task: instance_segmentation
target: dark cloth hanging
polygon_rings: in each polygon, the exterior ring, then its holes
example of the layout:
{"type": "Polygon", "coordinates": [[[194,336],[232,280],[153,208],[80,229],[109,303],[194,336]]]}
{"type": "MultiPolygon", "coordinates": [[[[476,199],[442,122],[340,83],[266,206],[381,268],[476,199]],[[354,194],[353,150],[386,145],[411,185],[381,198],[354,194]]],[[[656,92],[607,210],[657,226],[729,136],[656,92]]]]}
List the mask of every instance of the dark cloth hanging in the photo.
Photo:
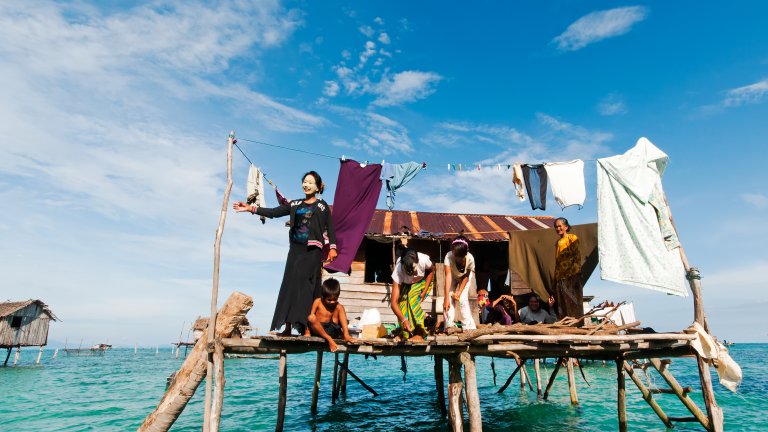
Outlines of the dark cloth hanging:
{"type": "MultiPolygon", "coordinates": [[[[510,271],[517,273],[526,285],[545,302],[550,294],[555,295],[554,279],[556,259],[555,246],[559,238],[553,229],[510,231],[509,250],[509,265],[510,271]]],[[[597,236],[597,223],[572,226],[570,232],[578,236],[580,245],[581,284],[585,284],[597,265],[598,261],[597,236]]]]}
{"type": "Polygon", "coordinates": [[[547,173],[543,164],[538,164],[534,165],[528,164],[524,164],[521,166],[526,186],[526,190],[533,210],[537,209],[546,210],[547,173]]]}
{"type": "Polygon", "coordinates": [[[336,236],[337,256],[335,260],[325,266],[327,271],[349,273],[351,268],[351,264],[362,241],[365,233],[373,216],[382,186],[380,178],[382,165],[376,164],[368,164],[364,166],[354,160],[346,159],[341,162],[332,212],[336,236]]]}

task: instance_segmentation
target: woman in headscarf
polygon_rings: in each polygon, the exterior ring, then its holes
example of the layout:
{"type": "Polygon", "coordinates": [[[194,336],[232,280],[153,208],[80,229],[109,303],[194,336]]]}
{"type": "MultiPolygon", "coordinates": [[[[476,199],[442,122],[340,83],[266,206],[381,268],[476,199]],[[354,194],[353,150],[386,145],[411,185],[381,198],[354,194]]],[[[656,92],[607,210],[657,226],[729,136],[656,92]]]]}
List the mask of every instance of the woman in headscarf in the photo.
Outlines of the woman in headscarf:
{"type": "Polygon", "coordinates": [[[579,248],[579,240],[577,236],[569,233],[571,227],[566,218],[557,218],[554,223],[555,230],[559,237],[556,246],[556,260],[553,284],[555,292],[555,301],[558,318],[569,317],[579,317],[584,314],[583,305],[583,292],[581,270],[581,254],[579,248]]]}

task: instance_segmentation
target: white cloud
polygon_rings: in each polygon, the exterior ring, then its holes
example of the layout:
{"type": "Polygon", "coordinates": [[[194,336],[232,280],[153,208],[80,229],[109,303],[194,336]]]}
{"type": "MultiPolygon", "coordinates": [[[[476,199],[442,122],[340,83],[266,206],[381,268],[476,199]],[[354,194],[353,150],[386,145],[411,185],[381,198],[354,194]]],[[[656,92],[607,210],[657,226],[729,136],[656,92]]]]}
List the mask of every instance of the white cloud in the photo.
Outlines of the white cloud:
{"type": "Polygon", "coordinates": [[[386,33],[384,32],[380,34],[378,39],[379,41],[380,42],[384,44],[390,44],[391,41],[389,35],[386,33]]]}
{"type": "Polygon", "coordinates": [[[358,27],[358,31],[364,35],[369,38],[373,36],[375,33],[374,29],[370,26],[366,25],[358,27]]]}
{"type": "Polygon", "coordinates": [[[768,208],[768,198],[765,194],[759,193],[743,193],[739,196],[743,199],[742,200],[751,205],[757,208],[761,209],[768,208]]]}
{"type": "Polygon", "coordinates": [[[622,35],[630,31],[633,25],[645,19],[648,14],[647,8],[640,6],[631,6],[593,12],[580,18],[573,23],[560,35],[553,40],[561,51],[575,51],[583,48],[592,43],[608,38],[622,35]]]}
{"type": "Polygon", "coordinates": [[[380,17],[375,17],[374,20],[375,23],[379,25],[384,25],[384,22],[382,18],[380,17]]]}
{"type": "Polygon", "coordinates": [[[768,79],[764,79],[764,80],[748,85],[732,89],[727,92],[725,100],[723,102],[724,106],[729,107],[735,107],[747,104],[753,104],[760,103],[768,99],[768,79]]]}
{"type": "Polygon", "coordinates": [[[628,110],[622,98],[619,94],[615,93],[611,93],[602,100],[600,102],[598,106],[598,111],[601,115],[606,116],[613,116],[617,115],[626,114],[628,110]]]}
{"type": "Polygon", "coordinates": [[[373,92],[377,95],[377,99],[372,103],[379,106],[392,106],[414,101],[425,98],[434,92],[436,84],[443,79],[440,75],[432,72],[412,71],[404,71],[389,77],[385,77],[374,87],[373,92]]]}
{"type": "Polygon", "coordinates": [[[360,69],[364,67],[367,61],[370,57],[376,53],[376,47],[375,43],[371,41],[367,41],[365,45],[364,51],[360,54],[359,59],[359,63],[356,69],[360,69]]]}
{"type": "Polygon", "coordinates": [[[359,118],[360,125],[365,130],[355,138],[355,143],[359,145],[363,150],[371,154],[378,155],[387,155],[394,154],[398,152],[404,153],[408,153],[414,150],[406,128],[399,123],[387,117],[371,112],[370,112],[359,118]]]}
{"type": "Polygon", "coordinates": [[[338,93],[340,89],[339,84],[335,81],[325,81],[325,86],[323,92],[324,95],[331,97],[335,97],[338,93]]]}

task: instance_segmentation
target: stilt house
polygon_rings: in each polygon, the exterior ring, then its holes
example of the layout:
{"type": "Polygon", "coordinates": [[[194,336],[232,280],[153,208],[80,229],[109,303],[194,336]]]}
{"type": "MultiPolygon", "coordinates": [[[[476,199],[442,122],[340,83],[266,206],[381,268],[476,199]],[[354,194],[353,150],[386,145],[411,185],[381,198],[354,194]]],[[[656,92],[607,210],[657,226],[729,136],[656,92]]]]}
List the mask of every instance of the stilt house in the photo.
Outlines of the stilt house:
{"type": "Polygon", "coordinates": [[[47,345],[49,325],[52,320],[57,321],[58,319],[46,304],[39,300],[31,300],[16,302],[7,301],[0,304],[0,348],[8,348],[26,346],[43,346],[47,345]]]}
{"type": "MultiPolygon", "coordinates": [[[[508,231],[551,229],[554,219],[549,216],[523,216],[468,214],[376,210],[353,262],[350,274],[323,272],[323,278],[334,277],[340,281],[342,290],[339,301],[344,305],[350,320],[360,317],[365,309],[375,308],[379,311],[383,322],[398,322],[390,307],[391,276],[396,258],[396,244],[400,242],[430,256],[431,261],[436,264],[435,289],[425,300],[422,306],[425,312],[442,314],[444,273],[442,263],[453,238],[461,232],[471,241],[469,249],[475,258],[477,287],[491,290],[503,287],[509,278],[509,284],[513,294],[525,294],[531,291],[517,274],[508,272],[508,231]]],[[[469,291],[470,303],[476,304],[477,292],[469,291]]]]}

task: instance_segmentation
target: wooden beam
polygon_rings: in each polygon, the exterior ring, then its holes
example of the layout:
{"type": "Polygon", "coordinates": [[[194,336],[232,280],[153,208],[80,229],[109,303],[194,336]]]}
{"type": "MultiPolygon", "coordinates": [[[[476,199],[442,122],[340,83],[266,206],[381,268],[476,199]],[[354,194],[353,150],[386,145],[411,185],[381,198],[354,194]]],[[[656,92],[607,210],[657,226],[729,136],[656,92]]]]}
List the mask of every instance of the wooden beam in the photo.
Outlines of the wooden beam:
{"type": "Polygon", "coordinates": [[[434,359],[434,371],[438,401],[439,406],[441,411],[442,417],[445,418],[447,414],[447,410],[445,404],[445,396],[443,366],[443,357],[435,354],[434,359]]]}
{"type": "Polygon", "coordinates": [[[469,353],[464,352],[459,355],[459,359],[464,367],[464,378],[466,386],[466,399],[469,422],[471,432],[482,432],[482,418],[480,405],[480,401],[477,384],[475,361],[469,353]]]}
{"type": "Polygon", "coordinates": [[[523,360],[519,362],[517,366],[512,373],[508,378],[505,383],[497,392],[498,394],[503,393],[510,384],[515,375],[516,375],[525,362],[525,360],[523,360]]]}
{"type": "Polygon", "coordinates": [[[649,361],[674,391],[677,396],[686,407],[699,421],[706,430],[710,430],[710,422],[707,416],[683,390],[680,385],[668,369],[662,367],[660,360],[652,357],[649,361]]]}
{"type": "Polygon", "coordinates": [[[211,432],[218,432],[219,430],[222,408],[223,408],[225,379],[224,372],[224,350],[220,339],[217,338],[215,342],[214,357],[214,372],[215,376],[214,385],[213,398],[211,406],[210,429],[211,432]]]}
{"type": "Polygon", "coordinates": [[[618,392],[617,399],[617,404],[619,428],[619,432],[626,432],[627,430],[626,396],[624,370],[624,360],[620,358],[616,359],[617,379],[618,392]]]}
{"type": "Polygon", "coordinates": [[[557,359],[554,368],[553,372],[550,377],[547,384],[543,397],[543,400],[547,400],[549,393],[550,390],[553,384],[563,360],[563,358],[562,357],[557,359]]]}
{"type": "Polygon", "coordinates": [[[574,405],[578,405],[578,397],[575,382],[574,372],[572,358],[567,358],[567,373],[571,403],[574,405]]]}
{"type": "Polygon", "coordinates": [[[538,358],[534,359],[534,368],[537,386],[537,396],[541,398],[542,392],[541,378],[540,369],[540,363],[539,365],[540,360],[538,358]]]}
{"type": "Polygon", "coordinates": [[[284,351],[280,353],[279,370],[279,395],[277,411],[276,432],[280,432],[283,430],[285,414],[285,410],[287,401],[287,355],[284,351]]]}
{"type": "Polygon", "coordinates": [[[634,371],[634,369],[625,360],[623,366],[627,374],[635,384],[641,392],[643,398],[657,415],[667,428],[672,428],[673,426],[669,418],[660,406],[655,400],[652,395],[654,392],[648,389],[634,371]]]}
{"type": "Polygon", "coordinates": [[[311,403],[311,412],[316,414],[317,410],[317,405],[320,386],[321,382],[322,364],[323,352],[318,350],[317,354],[315,374],[313,388],[311,403]]]}
{"type": "Polygon", "coordinates": [[[463,414],[461,404],[461,397],[463,384],[461,374],[461,364],[456,355],[448,356],[449,370],[448,401],[449,409],[449,423],[453,432],[463,432],[463,414]]]}
{"type": "Polygon", "coordinates": [[[346,396],[346,392],[347,376],[349,371],[348,367],[349,359],[349,353],[345,352],[343,356],[342,368],[341,373],[339,386],[340,390],[340,394],[346,396]]]}

